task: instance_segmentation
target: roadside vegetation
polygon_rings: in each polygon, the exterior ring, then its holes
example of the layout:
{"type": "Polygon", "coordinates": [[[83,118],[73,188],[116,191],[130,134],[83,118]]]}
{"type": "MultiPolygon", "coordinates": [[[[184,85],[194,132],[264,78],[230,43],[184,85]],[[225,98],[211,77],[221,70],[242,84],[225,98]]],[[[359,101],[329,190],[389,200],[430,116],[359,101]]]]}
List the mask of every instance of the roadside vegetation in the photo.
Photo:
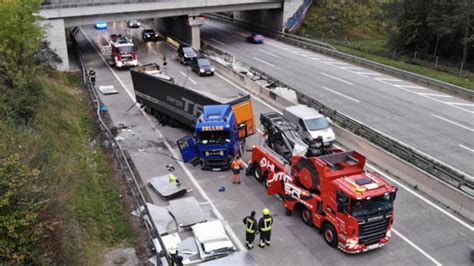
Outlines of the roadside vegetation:
{"type": "Polygon", "coordinates": [[[0,3],[0,20],[4,24],[0,28],[0,253],[0,264],[69,264],[96,265],[102,262],[103,253],[110,248],[135,245],[137,234],[127,216],[117,177],[110,156],[100,145],[99,130],[95,123],[93,114],[80,81],[74,74],[57,72],[51,68],[61,60],[49,48],[44,38],[44,29],[37,24],[38,18],[33,15],[39,7],[41,0],[13,0],[0,3]]]}
{"type": "Polygon", "coordinates": [[[315,1],[310,9],[306,18],[297,34],[329,43],[335,46],[338,50],[388,65],[427,76],[470,89],[474,89],[474,1],[464,0],[327,0],[323,1],[315,1]]]}

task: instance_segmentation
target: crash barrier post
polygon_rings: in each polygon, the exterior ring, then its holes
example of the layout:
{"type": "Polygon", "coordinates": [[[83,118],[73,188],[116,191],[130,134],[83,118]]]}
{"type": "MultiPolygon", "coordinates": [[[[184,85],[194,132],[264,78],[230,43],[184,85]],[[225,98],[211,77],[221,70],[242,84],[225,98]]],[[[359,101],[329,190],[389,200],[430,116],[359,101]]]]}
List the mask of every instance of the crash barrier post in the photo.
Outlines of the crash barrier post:
{"type": "MultiPolygon", "coordinates": [[[[134,209],[137,210],[141,224],[146,228],[148,239],[148,243],[154,247],[153,240],[157,239],[161,247],[163,253],[167,251],[159,232],[149,211],[145,197],[141,190],[136,176],[129,162],[129,157],[126,151],[123,150],[104,121],[105,118],[101,109],[101,102],[96,90],[90,79],[87,66],[82,57],[81,51],[77,43],[76,36],[77,28],[73,28],[71,31],[71,38],[77,62],[82,76],[82,80],[88,93],[91,102],[96,108],[96,120],[101,130],[101,135],[107,147],[111,149],[114,157],[127,184],[133,199],[134,209]]],[[[160,254],[155,250],[157,261],[157,265],[161,265],[160,254]]],[[[168,261],[168,256],[165,256],[168,261]]]]}

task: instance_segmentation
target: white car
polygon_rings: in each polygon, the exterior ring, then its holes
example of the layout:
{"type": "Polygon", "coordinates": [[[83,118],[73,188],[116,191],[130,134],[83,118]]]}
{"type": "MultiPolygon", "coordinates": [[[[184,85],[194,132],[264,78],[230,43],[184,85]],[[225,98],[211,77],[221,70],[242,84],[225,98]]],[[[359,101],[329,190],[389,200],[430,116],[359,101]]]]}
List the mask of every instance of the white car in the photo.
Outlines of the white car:
{"type": "Polygon", "coordinates": [[[335,134],[330,124],[330,119],[324,116],[314,109],[309,107],[305,105],[294,105],[296,106],[291,106],[284,109],[283,112],[284,117],[291,122],[299,126],[306,132],[314,139],[320,136],[322,137],[325,146],[331,146],[336,139],[335,134]]]}

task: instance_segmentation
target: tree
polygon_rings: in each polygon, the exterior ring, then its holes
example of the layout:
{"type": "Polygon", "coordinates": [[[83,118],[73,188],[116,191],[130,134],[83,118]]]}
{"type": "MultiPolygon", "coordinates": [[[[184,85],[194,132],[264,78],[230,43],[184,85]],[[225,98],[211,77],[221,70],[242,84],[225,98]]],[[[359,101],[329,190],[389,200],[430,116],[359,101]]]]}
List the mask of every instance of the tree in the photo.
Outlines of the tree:
{"type": "Polygon", "coordinates": [[[44,28],[39,25],[40,16],[34,15],[38,12],[41,0],[3,0],[0,6],[0,20],[3,24],[0,28],[0,96],[0,105],[4,105],[0,108],[0,119],[8,119],[17,122],[27,122],[34,114],[35,107],[39,101],[42,90],[38,82],[38,78],[44,72],[45,67],[38,58],[45,38],[44,28]]]}
{"type": "Polygon", "coordinates": [[[445,37],[451,36],[455,32],[452,22],[451,17],[456,9],[457,5],[457,0],[438,0],[434,1],[433,5],[429,13],[427,18],[428,26],[432,32],[436,35],[433,55],[435,58],[438,54],[438,49],[440,40],[445,37]]]}
{"type": "Polygon", "coordinates": [[[43,199],[42,191],[42,187],[38,186],[39,171],[30,166],[33,154],[34,144],[26,141],[19,145],[19,141],[27,137],[34,138],[29,134],[24,132],[23,129],[13,129],[0,121],[0,130],[2,134],[0,137],[0,264],[7,264],[38,263],[42,254],[47,254],[43,251],[37,249],[40,240],[46,237],[46,231],[48,224],[40,216],[41,211],[45,209],[46,203],[43,199]],[[12,152],[12,147],[17,147],[18,152],[12,152]]]}

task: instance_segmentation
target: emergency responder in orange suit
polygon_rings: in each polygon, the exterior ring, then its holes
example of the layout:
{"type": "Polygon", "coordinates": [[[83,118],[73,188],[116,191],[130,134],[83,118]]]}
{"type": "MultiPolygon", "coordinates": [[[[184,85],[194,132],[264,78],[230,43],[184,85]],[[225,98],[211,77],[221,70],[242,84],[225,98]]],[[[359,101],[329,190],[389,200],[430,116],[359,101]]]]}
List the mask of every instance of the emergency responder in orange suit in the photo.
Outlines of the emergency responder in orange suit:
{"type": "Polygon", "coordinates": [[[241,183],[240,178],[240,171],[244,168],[244,164],[243,162],[238,155],[237,155],[231,164],[231,168],[233,173],[233,184],[239,184],[241,183]]]}
{"type": "Polygon", "coordinates": [[[266,208],[262,210],[263,216],[264,217],[260,218],[258,226],[260,234],[260,242],[259,247],[263,248],[266,246],[264,245],[270,246],[271,232],[272,228],[273,220],[272,216],[270,216],[270,211],[266,208]]]}
{"type": "Polygon", "coordinates": [[[257,233],[257,221],[255,217],[256,212],[254,211],[252,211],[250,216],[248,216],[243,219],[243,223],[245,224],[246,228],[246,246],[248,249],[252,249],[253,247],[253,242],[255,238],[255,234],[257,233]]]}

